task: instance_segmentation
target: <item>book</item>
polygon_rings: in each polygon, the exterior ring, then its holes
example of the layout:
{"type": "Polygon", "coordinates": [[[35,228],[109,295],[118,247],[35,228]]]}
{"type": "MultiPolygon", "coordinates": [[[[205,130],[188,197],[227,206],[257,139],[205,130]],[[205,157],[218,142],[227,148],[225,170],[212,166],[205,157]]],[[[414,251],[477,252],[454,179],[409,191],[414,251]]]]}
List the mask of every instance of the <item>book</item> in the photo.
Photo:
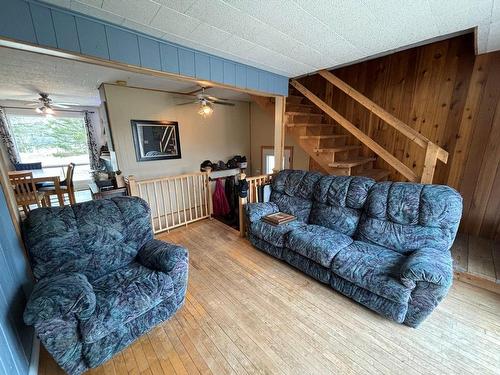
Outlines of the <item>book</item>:
{"type": "Polygon", "coordinates": [[[277,212],[279,213],[275,213],[267,215],[262,218],[262,220],[270,224],[275,225],[282,225],[293,221],[296,220],[296,217],[292,215],[282,212],[277,212]]]}

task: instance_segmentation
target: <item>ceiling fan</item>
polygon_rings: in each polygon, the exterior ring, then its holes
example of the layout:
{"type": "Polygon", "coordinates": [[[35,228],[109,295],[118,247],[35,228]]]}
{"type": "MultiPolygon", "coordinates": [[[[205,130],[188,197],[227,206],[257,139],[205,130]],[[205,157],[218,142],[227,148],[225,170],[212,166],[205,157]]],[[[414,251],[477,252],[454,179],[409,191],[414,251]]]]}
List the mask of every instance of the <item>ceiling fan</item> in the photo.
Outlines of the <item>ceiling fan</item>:
{"type": "Polygon", "coordinates": [[[26,106],[35,107],[35,110],[37,113],[44,114],[49,117],[54,114],[54,108],[58,108],[65,109],[70,108],[70,106],[77,104],[72,103],[64,103],[54,102],[50,97],[49,99],[49,94],[45,93],[39,93],[40,97],[30,103],[27,103],[26,106]]]}
{"type": "Polygon", "coordinates": [[[234,106],[235,104],[228,101],[227,99],[219,98],[205,94],[205,87],[201,87],[201,88],[191,92],[181,94],[185,95],[189,95],[196,96],[196,99],[193,101],[177,104],[180,105],[199,104],[198,114],[205,118],[211,116],[214,110],[214,104],[230,106],[234,106]],[[196,94],[196,93],[201,91],[201,93],[196,94]]]}

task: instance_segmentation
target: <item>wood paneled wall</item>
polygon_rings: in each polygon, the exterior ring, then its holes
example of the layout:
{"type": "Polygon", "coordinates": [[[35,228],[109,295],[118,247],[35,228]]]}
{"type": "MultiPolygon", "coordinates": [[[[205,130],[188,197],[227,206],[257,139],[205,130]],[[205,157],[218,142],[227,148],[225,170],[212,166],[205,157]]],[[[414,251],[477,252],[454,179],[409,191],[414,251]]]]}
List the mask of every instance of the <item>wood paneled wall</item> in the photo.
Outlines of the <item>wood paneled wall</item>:
{"type": "MultiPolygon", "coordinates": [[[[445,149],[451,154],[447,165],[438,162],[434,183],[451,185],[459,190],[464,198],[464,213],[461,230],[473,234],[491,238],[500,237],[500,181],[498,144],[500,139],[500,52],[474,56],[474,35],[468,34],[334,70],[334,74],[445,149]]],[[[418,174],[422,172],[425,152],[342,92],[326,82],[322,77],[315,75],[300,79],[306,86],[321,97],[335,109],[410,167],[418,174]]],[[[396,181],[405,179],[394,171],[389,178],[396,181]]],[[[391,169],[383,160],[377,160],[377,167],[391,169]]]]}

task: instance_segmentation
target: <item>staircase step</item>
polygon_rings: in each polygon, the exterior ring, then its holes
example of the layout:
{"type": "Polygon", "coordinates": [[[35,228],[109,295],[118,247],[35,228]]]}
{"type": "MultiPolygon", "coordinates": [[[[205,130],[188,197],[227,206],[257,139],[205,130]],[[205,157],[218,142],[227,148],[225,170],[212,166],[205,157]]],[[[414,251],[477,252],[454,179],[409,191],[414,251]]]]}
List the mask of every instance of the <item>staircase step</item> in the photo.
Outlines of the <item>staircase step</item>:
{"type": "Polygon", "coordinates": [[[311,108],[315,108],[317,107],[313,104],[301,103],[287,103],[287,107],[289,105],[295,107],[311,108]]]}
{"type": "Polygon", "coordinates": [[[325,153],[334,152],[332,153],[339,152],[353,150],[362,148],[360,147],[362,146],[354,145],[344,145],[346,146],[341,146],[329,148],[318,148],[314,149],[314,152],[317,153],[325,153]]]}
{"type": "Polygon", "coordinates": [[[350,136],[346,135],[335,134],[333,135],[306,135],[300,136],[300,139],[335,139],[348,137],[350,136]]]}
{"type": "Polygon", "coordinates": [[[323,114],[319,113],[301,112],[293,111],[295,112],[285,112],[286,115],[291,116],[301,116],[318,117],[323,117],[323,114]]]}
{"type": "Polygon", "coordinates": [[[301,102],[304,98],[303,96],[295,95],[290,95],[286,98],[286,102],[292,104],[300,104],[301,102]]]}
{"type": "Polygon", "coordinates": [[[383,169],[367,169],[360,172],[359,175],[362,176],[371,178],[377,181],[383,180],[389,176],[391,172],[387,170],[383,169]]]}
{"type": "Polygon", "coordinates": [[[376,158],[355,158],[347,160],[334,162],[328,164],[329,167],[340,168],[351,168],[353,167],[362,165],[376,160],[376,158]]]}
{"type": "Polygon", "coordinates": [[[301,122],[297,123],[293,122],[286,122],[286,126],[289,127],[327,127],[332,126],[331,124],[317,123],[313,123],[301,122]]]}

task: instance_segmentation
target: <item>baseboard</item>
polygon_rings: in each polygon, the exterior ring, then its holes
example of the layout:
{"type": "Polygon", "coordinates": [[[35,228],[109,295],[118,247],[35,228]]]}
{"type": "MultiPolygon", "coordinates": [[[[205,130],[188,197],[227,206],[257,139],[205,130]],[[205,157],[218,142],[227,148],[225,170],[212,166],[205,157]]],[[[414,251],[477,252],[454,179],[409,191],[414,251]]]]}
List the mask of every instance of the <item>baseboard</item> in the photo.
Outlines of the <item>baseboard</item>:
{"type": "Polygon", "coordinates": [[[33,334],[33,340],[31,357],[30,362],[28,375],[38,375],[39,364],[40,348],[40,342],[38,338],[37,338],[35,334],[33,334]]]}

